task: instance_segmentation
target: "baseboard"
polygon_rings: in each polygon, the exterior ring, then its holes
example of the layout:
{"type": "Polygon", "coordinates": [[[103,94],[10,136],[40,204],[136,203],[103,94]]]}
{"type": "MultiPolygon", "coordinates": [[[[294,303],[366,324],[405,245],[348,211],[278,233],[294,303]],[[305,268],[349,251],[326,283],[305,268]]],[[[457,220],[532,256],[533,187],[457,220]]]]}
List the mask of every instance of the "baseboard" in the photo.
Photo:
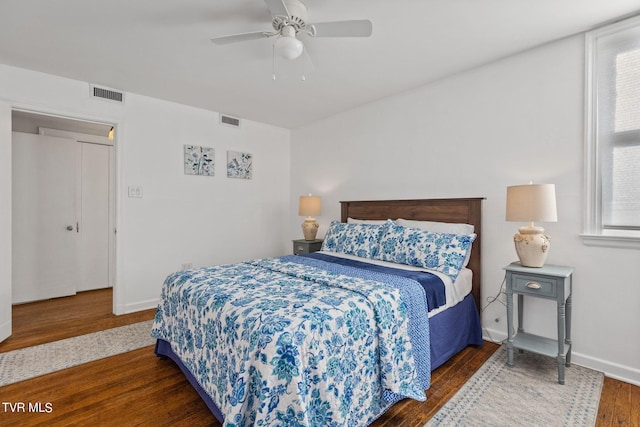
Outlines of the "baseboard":
{"type": "Polygon", "coordinates": [[[603,372],[606,376],[625,382],[638,386],[640,386],[640,370],[629,367],[589,356],[580,353],[572,352],[572,363],[592,369],[603,372]]]}
{"type": "Polygon", "coordinates": [[[159,298],[135,303],[118,305],[116,308],[116,314],[127,314],[145,310],[158,308],[157,307],[160,301],[159,298]]]}
{"type": "MultiPolygon", "coordinates": [[[[598,371],[603,372],[606,376],[635,385],[640,386],[640,370],[599,359],[576,352],[572,352],[572,358],[571,362],[584,367],[598,371]]],[[[483,339],[487,341],[499,343],[505,342],[507,338],[507,334],[503,331],[487,328],[483,328],[483,339]]]]}
{"type": "Polygon", "coordinates": [[[489,328],[483,328],[483,340],[493,342],[500,344],[507,340],[507,336],[506,332],[489,328]]]}

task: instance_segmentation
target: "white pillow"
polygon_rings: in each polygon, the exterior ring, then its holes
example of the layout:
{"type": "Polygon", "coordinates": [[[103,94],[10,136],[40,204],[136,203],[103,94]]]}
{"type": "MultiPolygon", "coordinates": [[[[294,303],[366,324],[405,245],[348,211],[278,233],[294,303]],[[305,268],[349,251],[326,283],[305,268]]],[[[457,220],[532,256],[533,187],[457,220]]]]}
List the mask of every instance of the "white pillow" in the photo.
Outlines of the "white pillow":
{"type": "Polygon", "coordinates": [[[382,225],[386,224],[387,220],[364,220],[356,219],[349,217],[347,219],[347,223],[360,224],[382,225]]]}
{"type": "Polygon", "coordinates": [[[470,224],[458,223],[435,222],[431,221],[423,221],[399,219],[396,220],[396,224],[406,227],[418,228],[435,233],[446,233],[462,235],[474,234],[474,226],[470,224]]]}

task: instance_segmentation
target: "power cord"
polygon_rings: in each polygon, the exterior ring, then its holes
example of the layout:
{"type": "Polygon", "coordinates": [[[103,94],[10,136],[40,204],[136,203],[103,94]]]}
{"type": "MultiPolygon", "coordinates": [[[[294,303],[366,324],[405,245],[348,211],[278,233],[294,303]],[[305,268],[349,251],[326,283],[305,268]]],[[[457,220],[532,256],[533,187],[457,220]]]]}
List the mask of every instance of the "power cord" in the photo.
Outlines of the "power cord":
{"type": "MultiPolygon", "coordinates": [[[[506,303],[501,300],[500,296],[505,293],[506,274],[501,284],[498,292],[495,296],[489,297],[486,299],[488,303],[480,310],[482,314],[489,306],[495,302],[499,302],[501,304],[506,308],[506,303]]],[[[499,344],[503,344],[506,340],[506,339],[499,342],[494,339],[489,331],[486,327],[482,327],[483,331],[484,331],[491,341],[496,342],[499,344]]]]}
{"type": "Polygon", "coordinates": [[[505,292],[506,277],[505,275],[502,282],[498,292],[495,296],[491,297],[487,297],[488,304],[483,307],[481,311],[483,312],[487,308],[493,303],[497,301],[506,307],[506,304],[502,301],[500,299],[500,295],[504,294],[505,292]]]}

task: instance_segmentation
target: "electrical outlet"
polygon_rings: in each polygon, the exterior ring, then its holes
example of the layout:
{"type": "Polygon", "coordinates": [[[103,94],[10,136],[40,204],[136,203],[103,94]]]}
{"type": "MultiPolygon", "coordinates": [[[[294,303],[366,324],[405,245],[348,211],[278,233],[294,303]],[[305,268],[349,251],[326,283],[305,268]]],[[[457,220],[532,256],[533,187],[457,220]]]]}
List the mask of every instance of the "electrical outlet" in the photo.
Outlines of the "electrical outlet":
{"type": "Polygon", "coordinates": [[[181,265],[181,269],[184,270],[188,270],[193,268],[193,264],[189,262],[190,263],[184,263],[181,265]]]}
{"type": "Polygon", "coordinates": [[[143,196],[143,188],[140,186],[129,186],[128,189],[128,197],[133,198],[142,198],[143,196]]]}

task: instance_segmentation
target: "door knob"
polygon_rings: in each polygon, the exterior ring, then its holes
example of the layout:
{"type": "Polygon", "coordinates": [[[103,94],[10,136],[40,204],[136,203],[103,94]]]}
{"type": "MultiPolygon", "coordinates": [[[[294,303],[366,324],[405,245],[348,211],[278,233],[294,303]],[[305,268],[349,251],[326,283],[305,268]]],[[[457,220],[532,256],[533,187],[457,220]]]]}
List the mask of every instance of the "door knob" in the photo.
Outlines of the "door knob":
{"type": "Polygon", "coordinates": [[[74,227],[72,225],[68,225],[66,228],[66,230],[71,231],[73,231],[74,227]]]}

